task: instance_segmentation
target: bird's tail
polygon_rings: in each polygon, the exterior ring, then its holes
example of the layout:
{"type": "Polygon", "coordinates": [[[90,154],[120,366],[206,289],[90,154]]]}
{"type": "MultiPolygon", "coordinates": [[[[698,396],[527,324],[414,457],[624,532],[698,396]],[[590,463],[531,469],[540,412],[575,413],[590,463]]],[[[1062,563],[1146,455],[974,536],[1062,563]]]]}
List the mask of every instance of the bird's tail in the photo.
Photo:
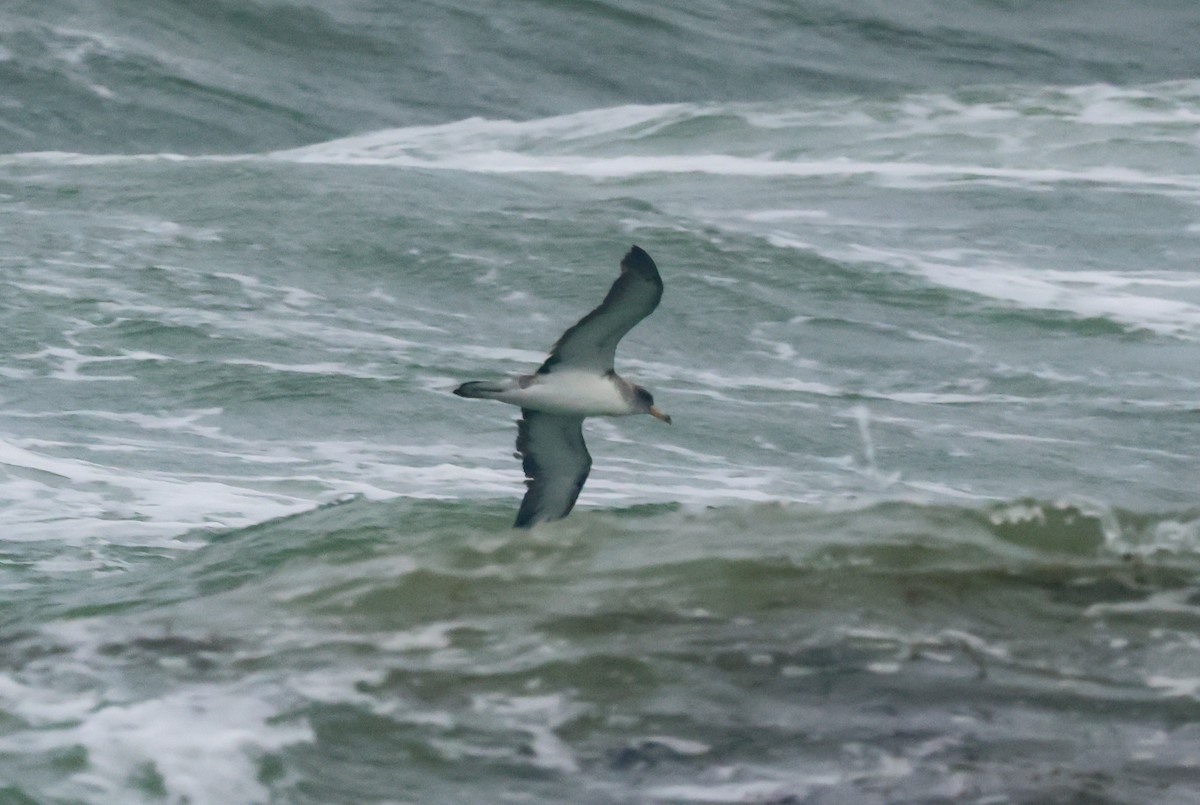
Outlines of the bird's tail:
{"type": "Polygon", "coordinates": [[[508,390],[510,385],[503,382],[485,381],[471,381],[462,384],[452,392],[456,395],[467,398],[477,398],[490,399],[508,390]]]}

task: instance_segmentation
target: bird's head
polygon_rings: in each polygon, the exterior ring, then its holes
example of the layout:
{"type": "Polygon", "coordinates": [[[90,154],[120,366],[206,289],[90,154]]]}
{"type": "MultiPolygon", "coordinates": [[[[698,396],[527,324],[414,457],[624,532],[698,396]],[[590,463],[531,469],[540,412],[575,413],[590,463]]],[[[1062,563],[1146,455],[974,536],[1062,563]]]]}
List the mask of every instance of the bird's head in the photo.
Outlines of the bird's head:
{"type": "Polygon", "coordinates": [[[634,385],[633,388],[637,409],[639,413],[647,413],[664,422],[671,424],[671,417],[663,412],[655,406],[653,397],[649,391],[643,387],[634,385]]]}

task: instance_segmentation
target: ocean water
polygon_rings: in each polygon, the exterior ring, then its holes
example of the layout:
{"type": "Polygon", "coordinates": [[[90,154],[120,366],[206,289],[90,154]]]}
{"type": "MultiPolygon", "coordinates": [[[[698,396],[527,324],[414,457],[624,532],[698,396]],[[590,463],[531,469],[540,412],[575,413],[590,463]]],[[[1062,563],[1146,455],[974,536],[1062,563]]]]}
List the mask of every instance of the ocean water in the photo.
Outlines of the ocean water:
{"type": "Polygon", "coordinates": [[[167,2],[39,0],[0,8],[0,803],[220,803],[1200,803],[1200,49],[1200,14],[1191,2],[744,3],[387,4],[372,0],[167,2]],[[621,344],[617,370],[651,389],[673,426],[642,417],[587,423],[594,468],[572,517],[525,532],[509,528],[522,492],[513,408],[451,396],[457,382],[531,370],[559,334],[600,300],[633,242],[655,257],[667,287],[661,307],[621,344]]]}

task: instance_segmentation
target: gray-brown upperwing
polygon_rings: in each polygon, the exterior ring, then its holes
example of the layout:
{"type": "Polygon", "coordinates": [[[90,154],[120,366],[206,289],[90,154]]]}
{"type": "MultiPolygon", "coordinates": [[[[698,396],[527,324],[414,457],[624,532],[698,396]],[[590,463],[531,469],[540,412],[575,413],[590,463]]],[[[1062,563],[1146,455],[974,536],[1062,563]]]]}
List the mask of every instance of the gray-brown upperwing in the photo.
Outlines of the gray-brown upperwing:
{"type": "Polygon", "coordinates": [[[591,460],[582,435],[583,416],[561,415],[522,409],[522,419],[518,421],[517,453],[522,459],[528,490],[522,501],[514,526],[520,528],[564,517],[571,511],[591,468],[591,460]]]}
{"type": "Polygon", "coordinates": [[[656,308],[662,296],[663,284],[655,263],[646,252],[634,245],[621,261],[621,274],[613,284],[602,303],[562,335],[537,373],[544,374],[565,369],[591,370],[601,375],[613,369],[617,345],[627,332],[656,308]]]}

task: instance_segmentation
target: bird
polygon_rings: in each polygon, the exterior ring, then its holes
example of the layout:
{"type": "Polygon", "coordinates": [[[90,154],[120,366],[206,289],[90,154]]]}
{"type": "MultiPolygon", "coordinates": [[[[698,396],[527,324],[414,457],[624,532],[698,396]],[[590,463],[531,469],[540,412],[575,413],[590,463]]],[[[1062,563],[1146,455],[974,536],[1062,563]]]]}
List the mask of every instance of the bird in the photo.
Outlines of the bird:
{"type": "Polygon", "coordinates": [[[621,260],[619,274],[601,304],[563,333],[536,372],[496,381],[468,381],[457,387],[453,393],[461,397],[495,400],[520,407],[515,457],[521,458],[527,486],[513,528],[526,528],[565,517],[571,512],[593,464],[583,437],[582,427],[585,417],[648,414],[670,425],[672,418],[657,407],[650,391],[621,377],[613,369],[618,342],[660,304],[664,285],[653,258],[634,244],[621,260]]]}

